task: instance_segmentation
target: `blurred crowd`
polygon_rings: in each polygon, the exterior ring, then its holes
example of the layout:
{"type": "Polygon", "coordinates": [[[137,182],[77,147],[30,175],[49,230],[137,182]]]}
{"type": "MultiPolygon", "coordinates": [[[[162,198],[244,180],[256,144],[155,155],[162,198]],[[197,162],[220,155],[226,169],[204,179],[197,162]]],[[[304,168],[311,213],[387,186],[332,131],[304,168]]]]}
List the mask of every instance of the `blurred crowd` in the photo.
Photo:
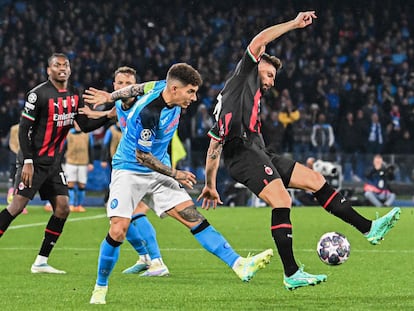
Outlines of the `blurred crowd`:
{"type": "MultiPolygon", "coordinates": [[[[276,151],[290,154],[301,162],[310,155],[346,164],[351,172],[360,173],[357,159],[358,155],[387,154],[414,154],[414,76],[412,72],[414,61],[413,23],[408,21],[414,10],[409,1],[372,0],[360,1],[248,1],[185,1],[181,0],[137,1],[55,1],[51,0],[25,1],[0,0],[0,121],[0,138],[6,147],[9,128],[18,121],[26,92],[46,79],[47,56],[56,51],[66,53],[71,60],[72,72],[71,82],[81,89],[92,86],[112,90],[113,69],[123,65],[134,67],[138,73],[138,81],[156,80],[164,77],[168,67],[175,62],[188,62],[199,70],[204,80],[197,102],[183,113],[178,133],[187,148],[191,164],[197,166],[203,162],[208,142],[205,134],[213,123],[212,111],[215,99],[225,80],[244,52],[247,44],[256,33],[267,26],[294,18],[298,11],[314,9],[319,17],[312,26],[303,31],[289,33],[268,46],[267,52],[281,58],[284,66],[277,76],[275,88],[265,96],[262,105],[263,134],[267,144],[276,151]]],[[[97,136],[102,138],[104,129],[97,136]]]]}

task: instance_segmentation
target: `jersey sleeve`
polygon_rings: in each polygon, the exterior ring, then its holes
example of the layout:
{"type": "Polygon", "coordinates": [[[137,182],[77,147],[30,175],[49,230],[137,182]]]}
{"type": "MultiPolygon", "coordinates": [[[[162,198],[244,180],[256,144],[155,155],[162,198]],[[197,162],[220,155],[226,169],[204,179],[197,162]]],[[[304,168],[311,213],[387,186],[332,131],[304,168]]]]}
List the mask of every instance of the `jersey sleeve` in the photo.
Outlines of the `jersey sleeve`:
{"type": "Polygon", "coordinates": [[[30,92],[26,94],[26,99],[24,109],[23,109],[19,127],[19,143],[24,159],[33,159],[32,140],[31,134],[31,130],[33,125],[36,121],[41,111],[42,99],[39,93],[34,91],[30,91],[30,92]]]}
{"type": "Polygon", "coordinates": [[[217,121],[209,131],[207,134],[210,138],[216,141],[222,141],[222,137],[221,139],[219,132],[219,127],[217,121]]]}
{"type": "Polygon", "coordinates": [[[144,94],[146,94],[153,90],[156,91],[164,88],[166,84],[166,80],[160,80],[158,81],[153,81],[145,82],[144,87],[144,94]]]}
{"type": "Polygon", "coordinates": [[[242,58],[237,65],[235,70],[234,75],[246,75],[250,73],[252,69],[256,67],[257,66],[260,59],[256,59],[256,58],[250,51],[248,46],[242,58]]]}
{"type": "Polygon", "coordinates": [[[136,145],[136,149],[147,153],[151,152],[153,144],[155,139],[156,133],[157,121],[156,116],[153,115],[149,109],[144,109],[140,113],[137,119],[136,128],[137,138],[136,145]]]}
{"type": "MultiPolygon", "coordinates": [[[[107,123],[109,120],[106,116],[96,119],[91,119],[86,116],[87,115],[77,113],[75,118],[79,126],[83,132],[90,132],[94,130],[99,128],[107,123]]],[[[82,98],[83,97],[78,94],[79,102],[78,108],[81,108],[85,106],[85,104],[82,98]]]]}

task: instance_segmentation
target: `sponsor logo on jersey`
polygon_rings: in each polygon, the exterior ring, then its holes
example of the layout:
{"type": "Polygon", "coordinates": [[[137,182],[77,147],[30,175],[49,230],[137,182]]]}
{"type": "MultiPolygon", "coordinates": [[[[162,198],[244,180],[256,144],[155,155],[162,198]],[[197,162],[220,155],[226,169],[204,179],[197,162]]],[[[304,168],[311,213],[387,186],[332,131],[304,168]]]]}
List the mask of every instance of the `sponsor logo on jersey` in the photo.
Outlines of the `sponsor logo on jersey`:
{"type": "Polygon", "coordinates": [[[122,116],[119,121],[121,128],[125,128],[126,126],[126,121],[124,116],[122,116]]]}
{"type": "Polygon", "coordinates": [[[73,121],[75,117],[76,114],[73,112],[69,113],[64,113],[60,114],[54,113],[53,117],[53,121],[55,121],[57,127],[62,127],[70,125],[73,125],[73,121]]]}
{"type": "Polygon", "coordinates": [[[173,129],[174,129],[177,124],[179,123],[180,115],[177,115],[174,119],[168,126],[164,131],[165,134],[169,132],[173,129]]]}

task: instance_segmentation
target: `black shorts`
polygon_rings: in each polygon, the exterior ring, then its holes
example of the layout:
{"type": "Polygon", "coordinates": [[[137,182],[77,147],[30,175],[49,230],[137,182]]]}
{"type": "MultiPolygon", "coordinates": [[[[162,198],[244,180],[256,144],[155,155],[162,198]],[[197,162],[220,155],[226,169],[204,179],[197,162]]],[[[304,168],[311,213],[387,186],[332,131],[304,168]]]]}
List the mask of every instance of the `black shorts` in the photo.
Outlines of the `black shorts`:
{"type": "Polygon", "coordinates": [[[32,184],[32,187],[30,188],[25,187],[21,181],[21,174],[23,166],[18,162],[17,167],[15,186],[16,193],[32,200],[38,190],[42,200],[47,200],[58,195],[64,195],[68,196],[68,191],[66,179],[60,163],[52,165],[46,165],[34,164],[34,172],[32,184]]]}
{"type": "Polygon", "coordinates": [[[252,142],[246,141],[239,139],[234,139],[224,145],[223,151],[224,161],[229,173],[234,180],[241,183],[257,195],[262,191],[265,186],[275,179],[281,178],[285,186],[288,187],[290,180],[296,161],[285,157],[280,156],[252,142]]]}

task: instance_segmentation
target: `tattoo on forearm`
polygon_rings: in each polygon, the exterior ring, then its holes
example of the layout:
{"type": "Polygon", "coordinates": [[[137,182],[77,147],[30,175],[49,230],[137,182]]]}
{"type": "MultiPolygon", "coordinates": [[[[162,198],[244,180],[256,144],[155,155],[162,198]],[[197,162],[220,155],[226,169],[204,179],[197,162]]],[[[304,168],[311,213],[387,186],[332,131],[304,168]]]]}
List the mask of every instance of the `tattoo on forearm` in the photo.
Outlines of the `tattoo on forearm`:
{"type": "Polygon", "coordinates": [[[214,160],[218,158],[220,156],[222,149],[222,145],[220,145],[222,144],[218,145],[216,149],[210,148],[208,150],[207,155],[210,159],[214,160]]]}
{"type": "Polygon", "coordinates": [[[144,83],[140,83],[142,84],[134,84],[111,93],[111,99],[115,101],[115,100],[129,98],[144,94],[144,83]]]}
{"type": "Polygon", "coordinates": [[[168,176],[172,176],[173,174],[173,169],[170,167],[164,164],[151,154],[152,153],[137,152],[136,155],[137,161],[142,164],[151,169],[160,173],[168,176]]]}
{"type": "Polygon", "coordinates": [[[197,211],[194,205],[189,207],[188,207],[177,213],[184,219],[189,222],[194,222],[201,221],[205,220],[205,217],[197,211]]]}

